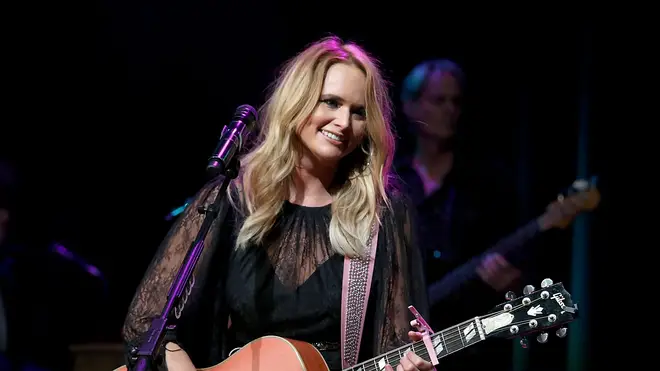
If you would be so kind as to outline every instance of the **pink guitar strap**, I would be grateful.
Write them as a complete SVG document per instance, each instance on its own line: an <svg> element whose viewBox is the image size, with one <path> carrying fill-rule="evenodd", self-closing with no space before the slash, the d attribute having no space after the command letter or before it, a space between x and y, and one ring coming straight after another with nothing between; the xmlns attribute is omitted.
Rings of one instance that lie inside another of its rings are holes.
<svg viewBox="0 0 660 371"><path fill-rule="evenodd" d="M346 368L353 366L357 363L364 324L364 320L369 296L373 273L376 253L379 227L377 223L373 228L370 238L367 244L370 259L352 259L346 256L344 264L342 291L341 336L341 355L343 367Z"/></svg>

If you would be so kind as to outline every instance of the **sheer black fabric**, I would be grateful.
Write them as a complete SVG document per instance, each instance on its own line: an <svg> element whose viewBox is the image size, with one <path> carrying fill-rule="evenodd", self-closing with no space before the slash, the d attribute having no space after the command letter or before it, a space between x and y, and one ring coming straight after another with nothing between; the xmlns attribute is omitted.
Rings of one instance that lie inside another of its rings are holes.
<svg viewBox="0 0 660 371"><path fill-rule="evenodd" d="M241 250L234 249L233 242L243 219L241 210L230 209L224 225L216 224L208 235L206 247L195 272L196 283L177 330L167 337L176 342L188 353L196 367L207 367L221 362L232 349L264 335L275 335L315 343L338 344L340 340L341 298L344 257L331 250L328 232L332 207L307 207L284 202L277 222L263 245ZM392 192L392 208L383 210L374 272L360 352L360 361L366 360L386 351L410 342L407 335L412 317L407 308L411 303L425 315L429 313L420 255L416 245L413 215L406 199L399 192ZM162 310L170 285L203 219L196 207L212 200L217 190L216 185L210 184L204 187L173 227L161 245L135 295L124 325L123 336L129 350L136 345L154 317ZM332 370L341 370L338 348L321 352Z"/></svg>

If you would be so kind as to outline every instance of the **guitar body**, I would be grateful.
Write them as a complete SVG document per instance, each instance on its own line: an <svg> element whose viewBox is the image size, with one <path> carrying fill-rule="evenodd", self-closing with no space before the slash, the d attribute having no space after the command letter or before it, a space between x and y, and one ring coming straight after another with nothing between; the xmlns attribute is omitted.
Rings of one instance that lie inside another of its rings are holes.
<svg viewBox="0 0 660 371"><path fill-rule="evenodd" d="M184 351L166 352L166 358L169 371L329 371L327 364L318 350L312 345L308 343L275 336L264 336L249 343L217 365L206 368L195 368L187 355ZM125 365L113 371L129 371Z"/></svg>

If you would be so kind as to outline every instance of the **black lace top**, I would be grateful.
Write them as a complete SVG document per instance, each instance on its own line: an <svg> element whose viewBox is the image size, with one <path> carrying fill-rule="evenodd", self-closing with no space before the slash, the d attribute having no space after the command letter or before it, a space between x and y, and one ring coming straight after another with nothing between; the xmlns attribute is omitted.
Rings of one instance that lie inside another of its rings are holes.
<svg viewBox="0 0 660 371"><path fill-rule="evenodd" d="M311 342L323 342L325 348L333 348L324 354L329 366L340 369L338 348L331 346L339 343L343 257L333 253L327 233L330 220L330 206L317 208L298 206L287 202L284 206L281 218L271 234L267 249L234 250L231 254L226 295L232 322L232 333L237 347L264 334L271 334Z"/></svg>
<svg viewBox="0 0 660 371"><path fill-rule="evenodd" d="M328 232L332 207L306 207L284 202L278 220L263 245L241 250L234 249L233 240L242 220L240 211L230 209L224 227L214 226L208 236L205 249L195 272L195 286L176 332L169 335L169 339L180 343L198 368L218 364L232 349L264 335L275 335L318 344L331 370L341 370L339 346L340 336L341 297L344 257L331 250ZM373 278L360 350L360 361L372 358L379 354L409 342L407 334L412 317L406 307L413 303L423 314L427 313L427 302L419 251L415 245L411 219L403 199L393 196L393 209L383 213ZM215 186L207 184L172 228L151 264L132 302L125 324L123 334L129 349L134 346L148 327L152 318L162 310L169 287L185 254L196 234L203 218L196 210L198 205L211 202L216 192Z"/></svg>

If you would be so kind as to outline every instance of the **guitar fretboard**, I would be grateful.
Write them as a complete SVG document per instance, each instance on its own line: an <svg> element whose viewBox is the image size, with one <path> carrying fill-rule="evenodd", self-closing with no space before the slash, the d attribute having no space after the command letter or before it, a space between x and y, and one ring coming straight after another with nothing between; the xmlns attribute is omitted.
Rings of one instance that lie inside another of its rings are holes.
<svg viewBox="0 0 660 371"><path fill-rule="evenodd" d="M437 358L439 359L483 340L485 340L485 335L481 323L480 318L477 317L473 319L435 333L430 336L432 346ZM391 351L342 371L372 371L376 370L380 371L385 370L385 366L389 363L395 370L407 351L411 351L427 361L432 361L425 342L422 340Z"/></svg>

